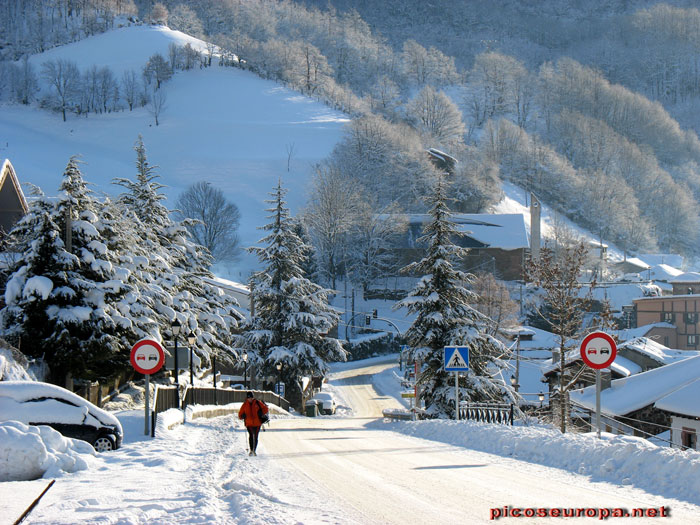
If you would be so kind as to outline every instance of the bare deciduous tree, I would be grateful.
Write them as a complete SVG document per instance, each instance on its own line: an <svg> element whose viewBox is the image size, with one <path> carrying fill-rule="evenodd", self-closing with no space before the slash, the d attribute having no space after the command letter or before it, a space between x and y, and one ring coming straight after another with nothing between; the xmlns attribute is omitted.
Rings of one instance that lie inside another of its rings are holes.
<svg viewBox="0 0 700 525"><path fill-rule="evenodd" d="M63 121L66 122L66 110L70 108L73 104L80 91L81 76L77 66L74 62L63 59L45 61L42 66L42 75L52 87L54 91L55 101L55 105L62 113Z"/></svg>
<svg viewBox="0 0 700 525"><path fill-rule="evenodd" d="M159 124L159 117L163 110L165 109L166 105L167 98L163 90L158 89L154 89L149 98L147 105L148 110L150 114L154 117L156 126L160 125Z"/></svg>
<svg viewBox="0 0 700 525"><path fill-rule="evenodd" d="M585 297L579 296L582 285L578 278L588 253L585 245L581 243L574 247L561 250L557 258L549 248L543 249L538 260L529 260L525 270L527 279L540 288L543 294L543 306L536 309L538 313L550 327L550 331L559 337L559 381L557 393L559 400L559 422L561 432L566 432L568 405L568 392L576 383L579 376L566 367L566 352L572 348L572 340L579 334L584 313L588 310L591 301L590 293ZM595 283L591 283L589 290L593 289Z"/></svg>
<svg viewBox="0 0 700 525"><path fill-rule="evenodd" d="M240 211L234 203L228 201L221 190L213 186L208 182L201 181L190 186L178 197L176 204L181 219L194 219L186 222L186 226L196 242L209 250L216 261L228 261L235 260L239 252L239 240L236 232L240 221Z"/></svg>

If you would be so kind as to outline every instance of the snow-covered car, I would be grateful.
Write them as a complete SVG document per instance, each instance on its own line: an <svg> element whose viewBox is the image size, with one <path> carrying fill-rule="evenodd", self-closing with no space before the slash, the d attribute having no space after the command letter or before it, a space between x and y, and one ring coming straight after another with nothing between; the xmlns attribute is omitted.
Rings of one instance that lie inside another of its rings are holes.
<svg viewBox="0 0 700 525"><path fill-rule="evenodd" d="M113 415L103 410L76 394L58 386L42 382L28 381L0 381L0 421L18 421L30 425L48 425L67 437L88 441L99 453L120 448L123 438L123 429L118 419Z"/></svg>
<svg viewBox="0 0 700 525"><path fill-rule="evenodd" d="M326 415L330 415L335 414L337 406L334 397L329 393L321 392L316 394L313 398L317 403L320 413Z"/></svg>

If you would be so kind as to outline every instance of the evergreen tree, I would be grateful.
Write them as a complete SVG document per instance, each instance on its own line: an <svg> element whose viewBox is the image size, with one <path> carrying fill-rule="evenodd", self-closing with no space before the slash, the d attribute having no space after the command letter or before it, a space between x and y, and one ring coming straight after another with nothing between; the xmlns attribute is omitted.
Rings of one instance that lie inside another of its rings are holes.
<svg viewBox="0 0 700 525"><path fill-rule="evenodd" d="M5 335L20 344L24 353L33 357L43 357L50 368L53 380L60 383L69 372L75 377L90 379L107 379L128 364L128 346L132 325L113 305L127 290L118 279L117 269L109 260L109 251L97 227L96 202L82 177L76 158L71 158L65 171L57 200L39 199L13 233L24 251L8 282L5 300L7 305L2 313L2 330ZM33 226L35 230L31 236L27 226ZM70 246L65 245L69 232Z"/></svg>
<svg viewBox="0 0 700 525"><path fill-rule="evenodd" d="M261 228L269 233L259 242L265 246L249 248L251 252L257 255L264 268L251 277L251 298L255 306L255 315L239 340L238 347L248 351L253 364L257 366L262 376L275 377L279 373L286 386L286 395L292 404L301 409L302 377L326 374L329 361L346 360L346 353L339 340L327 335L338 322L338 314L326 301L331 291L323 288L304 277L302 268L308 248L295 232L296 223L290 216L284 200L285 192L280 181L269 202L275 207L269 209L271 222ZM276 367L278 363L283 366L279 372Z"/></svg>
<svg viewBox="0 0 700 525"><path fill-rule="evenodd" d="M425 402L427 413L435 417L453 416L455 408L455 390L453 374L444 371L443 350L445 346L465 346L469 348L469 371L461 376L459 382L460 400L481 401L501 401L512 396L509 386L494 377L506 364L498 357L505 352L504 345L488 334L487 326L492 322L469 305L477 302L475 294L463 286L472 282L472 276L455 269L454 264L466 255L467 250L456 246L452 241L461 234L450 219L451 213L447 205L446 184L441 177L435 185L434 193L427 199L431 220L426 224L423 235L418 242L427 242L427 252L424 258L405 267L403 271L423 276L408 296L397 304L395 308L405 307L409 312L417 314L415 320L405 334L406 339L411 348L412 358L423 364L418 379L421 400Z"/></svg>
<svg viewBox="0 0 700 525"><path fill-rule="evenodd" d="M242 317L235 308L238 304L234 298L225 294L211 282L213 276L209 270L211 263L211 256L205 248L193 242L184 223L173 221L168 210L163 203L165 197L160 191L164 186L157 181L156 166L149 165L143 140L139 135L135 146L137 175L136 180L121 178L115 179L115 183L124 187L128 190L120 196L120 203L131 213L138 237L132 251L136 254L132 268L139 281L144 311L153 310L161 330L168 331L171 321L177 318L184 327L183 334L194 333L197 338L194 350L208 361L213 353L227 361L233 361L234 357L231 346L235 332Z"/></svg>

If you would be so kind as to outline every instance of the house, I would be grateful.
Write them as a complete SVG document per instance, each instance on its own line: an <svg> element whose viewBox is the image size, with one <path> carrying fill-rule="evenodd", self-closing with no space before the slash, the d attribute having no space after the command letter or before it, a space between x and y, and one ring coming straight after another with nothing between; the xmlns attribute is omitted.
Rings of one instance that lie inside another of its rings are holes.
<svg viewBox="0 0 700 525"><path fill-rule="evenodd" d="M469 254L462 261L462 270L469 272L485 271L495 274L498 278L506 280L518 280L523 278L523 265L529 249L529 238L523 214L453 214L451 219L463 236L452 240L456 244L469 250ZM404 266L424 256L425 248L418 243L418 239L423 236L424 225L432 218L426 214L415 214L408 217L408 229L398 248L399 264Z"/></svg>
<svg viewBox="0 0 700 525"><path fill-rule="evenodd" d="M14 225L28 210L28 206L14 169L9 159L5 159L0 170L0 238L10 231Z"/></svg>
<svg viewBox="0 0 700 525"><path fill-rule="evenodd" d="M601 411L604 415L605 430L609 432L628 433L631 426L635 435L657 435L672 426L672 413L680 418L671 436L679 434L674 440L681 443L684 438L688 444L696 445L696 440L687 434L693 434L693 430L699 428L696 423L690 423L700 412L695 398L684 396L684 388L690 388L685 393L691 395L700 385L690 387L700 379L700 354L628 377L611 381L610 387L602 390L600 395ZM595 410L596 394L594 385L581 390L570 392L570 397L573 402L589 410ZM683 439L683 428L688 429Z"/></svg>
<svg viewBox="0 0 700 525"><path fill-rule="evenodd" d="M700 432L700 405L698 401L700 397L700 377L681 387L658 400L654 405L658 409L669 413L671 418L671 440L672 446L684 449L688 448L698 450L698 442L697 437Z"/></svg>
<svg viewBox="0 0 700 525"><path fill-rule="evenodd" d="M700 356L700 352L692 352L668 348L646 337L636 337L617 345L617 355L610 367L601 371L602 384L606 389L616 380L626 378L696 356ZM577 377L574 389L582 389L594 384L595 377L593 372L582 362L579 347L567 352L565 359L565 368L569 370L568 377ZM560 364L558 356L543 368L543 381L548 382L550 394L558 388Z"/></svg>
<svg viewBox="0 0 700 525"><path fill-rule="evenodd" d="M692 273L685 273L671 280L673 288L673 295L669 296L640 298L632 300L634 310L631 316L632 325L637 327L662 322L672 325L672 329L653 330L649 331L649 337L658 337L667 346L682 349L697 350L700 346L700 274Z"/></svg>

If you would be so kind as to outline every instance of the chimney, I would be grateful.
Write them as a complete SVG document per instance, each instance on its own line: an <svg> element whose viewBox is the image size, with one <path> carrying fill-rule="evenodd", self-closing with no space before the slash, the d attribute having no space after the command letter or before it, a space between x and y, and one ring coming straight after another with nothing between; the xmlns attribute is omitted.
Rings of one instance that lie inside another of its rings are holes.
<svg viewBox="0 0 700 525"><path fill-rule="evenodd" d="M540 202L535 195L531 191L530 196L531 205L530 208L531 221L530 219L531 227L530 226L531 234L530 238L531 248L531 257L533 261L539 260L540 250L540 245L541 235L540 231L541 219L541 206Z"/></svg>

